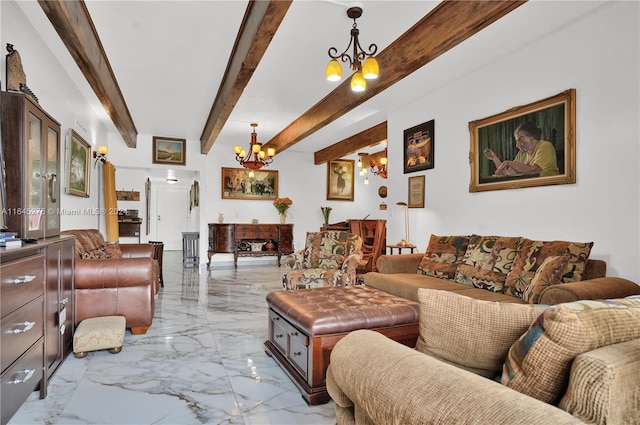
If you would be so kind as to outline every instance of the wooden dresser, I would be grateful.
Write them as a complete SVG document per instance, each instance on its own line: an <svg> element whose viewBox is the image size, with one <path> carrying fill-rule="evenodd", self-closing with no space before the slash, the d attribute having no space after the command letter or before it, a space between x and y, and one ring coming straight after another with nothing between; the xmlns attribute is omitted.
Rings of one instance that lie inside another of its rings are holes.
<svg viewBox="0 0 640 425"><path fill-rule="evenodd" d="M281 263L281 256L293 253L293 224L254 224L226 223L209 223L208 248L208 267L210 266L211 258L215 253L234 253L234 265L237 269L237 257L277 256L278 267Z"/></svg>
<svg viewBox="0 0 640 425"><path fill-rule="evenodd" d="M10 249L0 248L1 347L1 424L6 424L32 392L39 388L41 398L45 398L48 380L58 368L68 353L72 351L74 319L73 288L74 237L55 237L32 244L26 244L22 247Z"/></svg>

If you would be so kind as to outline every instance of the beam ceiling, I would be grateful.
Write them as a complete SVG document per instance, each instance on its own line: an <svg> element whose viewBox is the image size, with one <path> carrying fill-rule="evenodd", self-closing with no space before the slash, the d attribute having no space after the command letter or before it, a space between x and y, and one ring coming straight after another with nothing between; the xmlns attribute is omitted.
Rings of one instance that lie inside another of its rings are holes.
<svg viewBox="0 0 640 425"><path fill-rule="evenodd" d="M38 2L102 104L127 145L132 148L136 147L138 133L117 81L88 11L83 1L39 0Z"/></svg>
<svg viewBox="0 0 640 425"><path fill-rule="evenodd" d="M367 147L378 144L387 138L387 123L386 121L327 147L314 153L314 163L317 165L349 155Z"/></svg>
<svg viewBox="0 0 640 425"><path fill-rule="evenodd" d="M378 80L369 80L367 89L359 94L350 90L350 81L347 77L338 87L313 106L265 144L263 148L275 148L276 152L281 152L294 145L420 68L526 2L525 1L446 1L441 3L394 42L376 56L381 71Z"/></svg>

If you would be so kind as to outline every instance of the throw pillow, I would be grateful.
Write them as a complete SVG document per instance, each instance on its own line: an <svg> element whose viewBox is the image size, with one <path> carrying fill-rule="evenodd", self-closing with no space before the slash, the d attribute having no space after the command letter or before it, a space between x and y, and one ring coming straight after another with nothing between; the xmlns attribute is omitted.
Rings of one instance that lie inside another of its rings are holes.
<svg viewBox="0 0 640 425"><path fill-rule="evenodd" d="M80 255L81 259L102 259L111 258L111 254L106 251L105 248L96 248L96 249L89 251L84 252Z"/></svg>
<svg viewBox="0 0 640 425"><path fill-rule="evenodd" d="M517 253L513 266L506 279L504 293L521 298L523 293L546 258L550 256L568 255L569 259L561 275L561 279L563 283L581 280L592 246L594 242L582 243L563 241L538 241L522 238L518 244Z"/></svg>
<svg viewBox="0 0 640 425"><path fill-rule="evenodd" d="M416 350L456 366L486 377L493 378L500 375L503 363L510 347L527 329L534 320L544 311L545 307L520 304L502 303L478 300L447 291L425 289L421 288L417 291L420 304L419 323L419 335L416 345Z"/></svg>
<svg viewBox="0 0 640 425"><path fill-rule="evenodd" d="M418 267L416 273L448 280L453 280L458 266L463 259L469 242L469 236L437 236L432 234L429 241L425 254Z"/></svg>
<svg viewBox="0 0 640 425"><path fill-rule="evenodd" d="M545 288L551 285L561 283L562 275L569 260L569 256L565 254L560 256L551 256L546 258L536 272L531 281L524 290L522 294L522 299L526 302L533 304L537 304L539 301L540 295Z"/></svg>
<svg viewBox="0 0 640 425"><path fill-rule="evenodd" d="M640 301L631 299L617 299L615 300L594 301L586 300L560 304L544 311L521 337L512 346L504 363L501 382L510 388L550 404L555 404L567 386L571 364L577 355L603 346L625 342L632 339L640 338Z"/></svg>
<svg viewBox="0 0 640 425"><path fill-rule="evenodd" d="M471 235L462 263L457 266L454 281L465 285L497 292L503 292L504 283L507 275L511 269L516 254L519 238L515 237L483 236Z"/></svg>

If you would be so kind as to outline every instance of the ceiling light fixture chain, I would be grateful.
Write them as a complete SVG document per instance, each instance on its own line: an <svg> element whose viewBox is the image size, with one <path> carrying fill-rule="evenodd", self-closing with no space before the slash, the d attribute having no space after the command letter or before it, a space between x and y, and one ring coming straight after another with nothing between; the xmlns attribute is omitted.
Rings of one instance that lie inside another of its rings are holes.
<svg viewBox="0 0 640 425"><path fill-rule="evenodd" d="M275 148L268 148L266 151L262 150L262 144L257 142L257 135L256 131L257 123L251 123L253 130L251 134L251 138L249 150L246 151L239 145L234 146L234 151L236 156L236 160L244 167L253 170L259 169L272 163L275 152Z"/></svg>
<svg viewBox="0 0 640 425"><path fill-rule="evenodd" d="M338 59L346 63L347 61L354 72L351 81L351 87L353 91L364 91L366 87L366 80L374 79L378 78L379 72L379 67L377 61L374 56L377 51L377 45L372 43L366 52L359 43L359 31L356 19L362 16L362 8L358 7L352 7L347 10L347 16L353 20L350 42L347 47L342 53L338 55L338 51L334 46L328 50L328 54L331 59L328 64L326 70L326 78L330 81L339 81L342 76L342 70ZM351 48L353 49L352 56L347 53Z"/></svg>

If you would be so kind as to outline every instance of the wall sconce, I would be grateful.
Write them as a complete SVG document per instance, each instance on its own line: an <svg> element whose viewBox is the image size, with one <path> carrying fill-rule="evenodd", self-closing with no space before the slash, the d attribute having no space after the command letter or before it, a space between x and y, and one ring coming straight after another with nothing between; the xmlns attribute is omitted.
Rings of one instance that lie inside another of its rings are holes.
<svg viewBox="0 0 640 425"><path fill-rule="evenodd" d="M107 157L106 157L108 150L107 146L101 145L99 146L98 147L98 151L93 151L93 158L95 159L94 164L94 168L95 168L98 162L105 163L107 162Z"/></svg>

